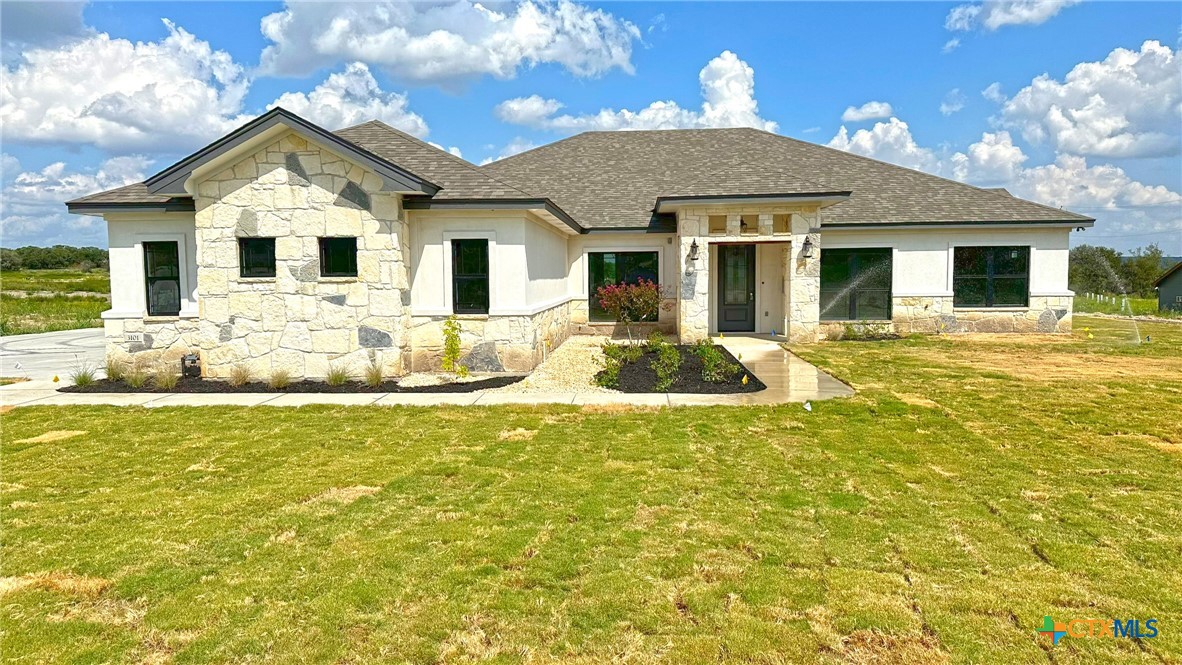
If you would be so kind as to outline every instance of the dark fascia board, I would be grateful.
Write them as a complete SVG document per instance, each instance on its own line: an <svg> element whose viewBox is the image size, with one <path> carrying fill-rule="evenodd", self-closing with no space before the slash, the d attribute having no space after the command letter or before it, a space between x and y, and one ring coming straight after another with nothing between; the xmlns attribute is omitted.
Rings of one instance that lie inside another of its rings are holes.
<svg viewBox="0 0 1182 665"><path fill-rule="evenodd" d="M656 199L655 211L659 213L663 205L680 205L729 200L742 201L762 200L771 201L797 201L803 199L835 200L839 201L847 199L851 196L852 191L828 191L824 192L794 193L742 194L728 194L685 196L663 196Z"/></svg>
<svg viewBox="0 0 1182 665"><path fill-rule="evenodd" d="M195 205L192 198L177 198L167 202L98 202L72 201L66 203L68 212L76 214L97 214L127 212L195 212Z"/></svg>
<svg viewBox="0 0 1182 665"><path fill-rule="evenodd" d="M835 223L822 221L822 231L826 229L851 229L927 227L970 226L1019 226L1090 227L1094 226L1094 219L1033 220L967 221L954 221L882 222L839 222Z"/></svg>
<svg viewBox="0 0 1182 665"><path fill-rule="evenodd" d="M345 140L318 126L280 107L276 107L148 179L144 182L151 193L181 196L189 194L184 189L184 184L194 169L241 145L255 136L277 125L283 124L314 139L339 150L350 158L380 174L386 183L395 185L403 189L433 195L441 189L438 185L423 179L355 144Z"/></svg>
<svg viewBox="0 0 1182 665"><path fill-rule="evenodd" d="M1165 282L1165 280L1181 270L1182 270L1182 262L1180 262L1175 264L1161 275L1153 284L1154 288L1158 287Z"/></svg>
<svg viewBox="0 0 1182 665"><path fill-rule="evenodd" d="M438 200L423 196L408 196L403 199L403 208L409 210L530 210L543 209L560 220L577 233L583 234L588 231L548 198L514 199L446 199Z"/></svg>

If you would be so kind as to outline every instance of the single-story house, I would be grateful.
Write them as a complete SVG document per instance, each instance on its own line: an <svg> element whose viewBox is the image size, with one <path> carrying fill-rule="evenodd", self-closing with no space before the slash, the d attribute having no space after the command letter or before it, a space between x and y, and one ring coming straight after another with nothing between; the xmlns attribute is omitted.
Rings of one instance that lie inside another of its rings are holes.
<svg viewBox="0 0 1182 665"><path fill-rule="evenodd" d="M439 367L445 319L458 316L467 363L475 369L529 371L571 334L609 330L612 325L593 295L600 284L647 278L660 284L666 303L658 325L688 343L719 332L775 334L795 343L813 342L865 322L900 332L1059 332L1070 330L1072 295L1067 286L1069 233L1094 219L988 190L755 129L588 132L479 167L375 120L332 133L283 109L274 109L144 181L70 201L70 212L105 217L109 236L113 307L103 314L110 355L142 356L144 361L198 353L206 376L225 377L235 365L245 365L258 377L280 367L295 376L321 377L334 362L358 368L375 361L394 374Z"/></svg>
<svg viewBox="0 0 1182 665"><path fill-rule="evenodd" d="M1157 292L1158 302L1158 311L1170 310L1182 312L1182 260L1169 268L1154 281L1154 287Z"/></svg>

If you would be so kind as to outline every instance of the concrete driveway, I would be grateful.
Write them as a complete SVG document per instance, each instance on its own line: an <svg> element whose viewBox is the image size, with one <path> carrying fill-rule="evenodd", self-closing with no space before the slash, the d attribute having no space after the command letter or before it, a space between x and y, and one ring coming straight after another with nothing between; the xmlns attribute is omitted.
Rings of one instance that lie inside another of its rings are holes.
<svg viewBox="0 0 1182 665"><path fill-rule="evenodd" d="M95 328L24 335L0 336L0 377L23 377L35 380L50 379L55 375L61 376L62 381L67 381L71 371L81 364L88 364L100 370L105 361L105 341L102 328Z"/></svg>

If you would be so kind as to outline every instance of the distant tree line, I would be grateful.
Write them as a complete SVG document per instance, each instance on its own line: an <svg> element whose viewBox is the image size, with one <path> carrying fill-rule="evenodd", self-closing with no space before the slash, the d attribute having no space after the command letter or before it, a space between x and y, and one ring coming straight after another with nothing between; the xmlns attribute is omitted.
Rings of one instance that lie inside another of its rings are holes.
<svg viewBox="0 0 1182 665"><path fill-rule="evenodd" d="M1153 244L1123 255L1110 248L1087 245L1082 245L1071 249L1069 257L1069 286L1076 293L1092 293L1123 294L1133 296L1151 297L1154 292L1153 283L1163 272L1163 253L1157 245Z"/></svg>
<svg viewBox="0 0 1182 665"><path fill-rule="evenodd" d="M0 270L11 271L26 269L78 269L86 271L97 269L109 269L108 250L95 247L77 247L62 245L56 245L51 247L26 246L15 249L0 248Z"/></svg>

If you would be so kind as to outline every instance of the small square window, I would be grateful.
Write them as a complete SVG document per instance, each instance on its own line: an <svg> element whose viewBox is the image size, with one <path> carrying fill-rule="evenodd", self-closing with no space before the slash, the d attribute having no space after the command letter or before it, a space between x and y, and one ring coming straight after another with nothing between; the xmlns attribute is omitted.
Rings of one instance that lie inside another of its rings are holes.
<svg viewBox="0 0 1182 665"><path fill-rule="evenodd" d="M239 238L240 277L247 278L264 278L275 277L276 273L275 250L275 238Z"/></svg>
<svg viewBox="0 0 1182 665"><path fill-rule="evenodd" d="M320 267L320 274L324 277L357 277L357 243L355 237L327 237L319 239Z"/></svg>
<svg viewBox="0 0 1182 665"><path fill-rule="evenodd" d="M727 215L710 215L708 218L708 231L710 235L725 235L727 231Z"/></svg>
<svg viewBox="0 0 1182 665"><path fill-rule="evenodd" d="M756 214L745 214L740 216L740 233L743 235L759 235L759 216Z"/></svg>
<svg viewBox="0 0 1182 665"><path fill-rule="evenodd" d="M791 214L773 214L772 229L774 235L786 235L790 234L790 228Z"/></svg>

